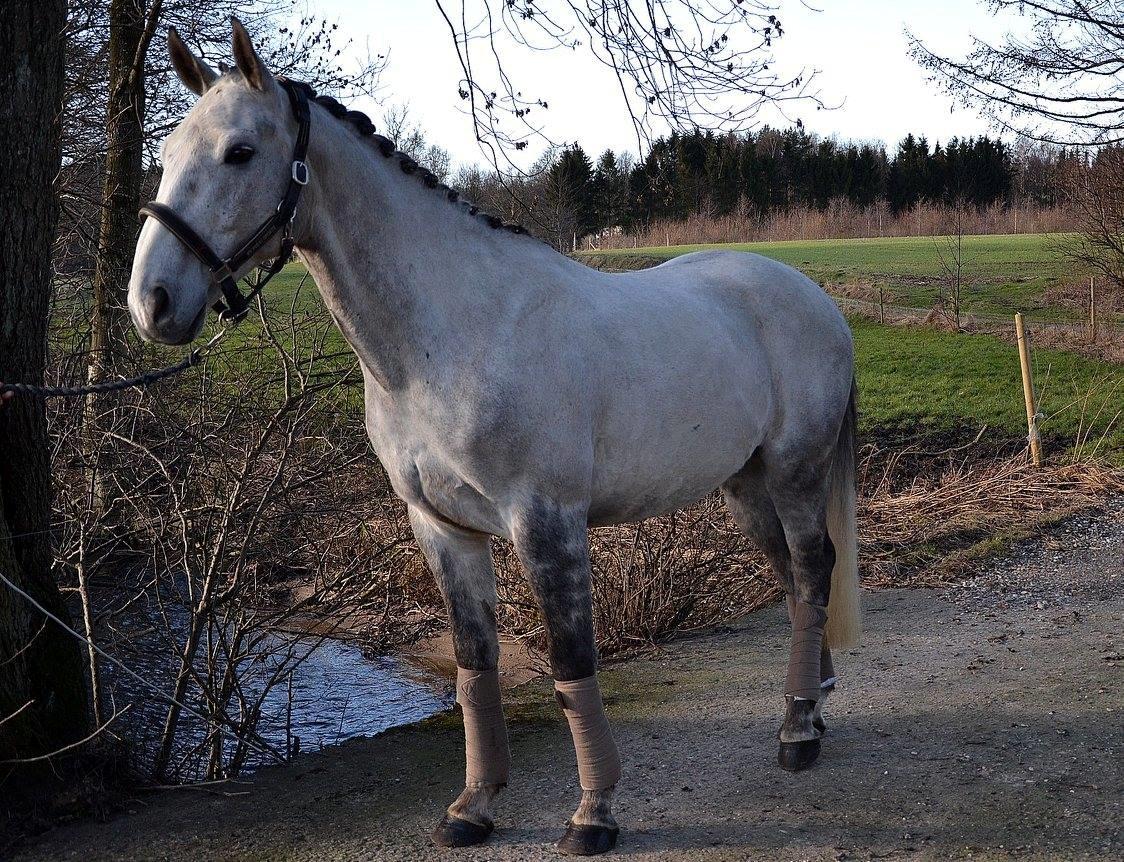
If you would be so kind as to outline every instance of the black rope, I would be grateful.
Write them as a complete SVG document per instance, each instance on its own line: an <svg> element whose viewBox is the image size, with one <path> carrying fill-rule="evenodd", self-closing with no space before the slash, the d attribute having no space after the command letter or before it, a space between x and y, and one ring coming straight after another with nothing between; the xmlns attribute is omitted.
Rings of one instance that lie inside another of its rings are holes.
<svg viewBox="0 0 1124 862"><path fill-rule="evenodd" d="M171 377L199 364L207 354L228 333L224 328L206 344L193 350L179 362L172 366L147 372L134 377L70 387L62 386L44 386L27 383L0 383L0 396L8 393L41 399L63 398L70 399L86 397L90 395L110 393L132 388L146 388L164 379Z"/></svg>

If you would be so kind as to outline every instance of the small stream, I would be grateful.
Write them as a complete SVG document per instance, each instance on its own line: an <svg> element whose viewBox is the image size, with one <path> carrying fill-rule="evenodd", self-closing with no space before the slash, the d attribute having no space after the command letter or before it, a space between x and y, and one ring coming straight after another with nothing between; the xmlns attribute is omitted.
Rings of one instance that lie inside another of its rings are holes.
<svg viewBox="0 0 1124 862"><path fill-rule="evenodd" d="M338 639L267 632L262 634L253 656L242 662L239 677L245 700L252 702L265 692L257 732L270 749L283 753L309 752L356 737L373 736L393 727L421 720L453 706L452 683L397 656L369 656L356 644ZM117 722L119 735L130 741L142 766L156 754L169 705L151 689L171 693L178 664L175 654L186 630L187 612L181 607L161 607L143 598L130 604L127 613L113 617L113 637L102 639L111 654L143 679L143 683L110 662L102 662L103 707L107 713L129 707ZM205 722L184 712L168 778L188 780L200 778L206 753L192 752L204 738ZM267 693L266 689L283 656L301 657ZM260 751L249 754L243 773L277 760ZM183 703L205 713L197 686L191 685ZM94 605L110 605L119 595L94 596ZM222 740L228 759L238 742L231 736ZM226 713L237 720L238 705L234 701ZM171 645L168 630L174 630L177 645Z"/></svg>
<svg viewBox="0 0 1124 862"><path fill-rule="evenodd" d="M288 739L299 738L300 751L311 751L358 736L373 736L390 728L424 719L452 706L451 686L447 681L397 656L366 656L357 645L328 637L319 643L292 673L292 688L280 685L267 696L260 733L269 743L284 750Z"/></svg>

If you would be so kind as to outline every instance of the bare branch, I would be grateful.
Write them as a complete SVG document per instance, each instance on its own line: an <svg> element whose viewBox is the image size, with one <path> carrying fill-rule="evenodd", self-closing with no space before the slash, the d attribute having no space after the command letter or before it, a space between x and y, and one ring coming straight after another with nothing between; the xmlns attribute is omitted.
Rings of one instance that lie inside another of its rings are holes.
<svg viewBox="0 0 1124 862"><path fill-rule="evenodd" d="M1008 35L997 45L976 38L971 51L962 59L945 58L927 47L920 37L907 30L911 54L932 79L963 104L984 111L999 129L1016 132L1035 140L1071 146L1091 146L1124 142L1124 3L1117 0L987 0L992 15L1019 13L1026 24L1026 36Z"/></svg>
<svg viewBox="0 0 1124 862"><path fill-rule="evenodd" d="M539 0L460 0L459 5L446 0L434 0L449 31L462 73L459 88L478 140L496 166L502 157L512 168L511 152L525 149L535 137L552 145L541 116L550 108L546 95L532 95L508 73L509 53L514 46L531 52L554 50L585 51L614 75L641 146L667 130L706 129L717 131L741 131L755 126L763 107L800 103L824 106L814 82L816 70L804 69L787 77L775 71L774 45L784 34L778 3L756 0Z"/></svg>

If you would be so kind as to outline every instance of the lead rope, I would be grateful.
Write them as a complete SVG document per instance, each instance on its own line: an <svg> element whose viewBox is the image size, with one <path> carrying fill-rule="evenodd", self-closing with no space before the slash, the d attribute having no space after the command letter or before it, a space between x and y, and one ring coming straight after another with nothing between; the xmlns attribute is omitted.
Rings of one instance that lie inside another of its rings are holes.
<svg viewBox="0 0 1124 862"><path fill-rule="evenodd" d="M43 386L26 383L0 383L0 396L11 393L28 397L43 399L59 398L72 399L133 388L146 388L162 380L180 373L201 363L206 356L229 332L229 328L223 328L205 344L192 350L184 359L174 365L129 378L71 387L55 386Z"/></svg>
<svg viewBox="0 0 1124 862"><path fill-rule="evenodd" d="M162 369L150 371L134 377L73 387L43 386L26 383L0 383L0 400L8 393L42 399L62 398L74 399L133 388L144 389L164 379L171 377L199 364L228 335L231 326L238 325L245 313L229 317L225 311L219 313L219 321L227 324L206 343L192 350L180 362ZM245 297L246 304L259 296L268 282L283 269L292 253L291 222L283 228L282 253L279 257L258 266L254 277L246 279L251 289Z"/></svg>

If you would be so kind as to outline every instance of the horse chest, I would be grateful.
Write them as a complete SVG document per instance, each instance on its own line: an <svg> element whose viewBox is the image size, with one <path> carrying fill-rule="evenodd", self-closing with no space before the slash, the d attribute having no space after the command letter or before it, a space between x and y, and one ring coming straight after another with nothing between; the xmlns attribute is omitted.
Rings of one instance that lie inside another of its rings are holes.
<svg viewBox="0 0 1124 862"><path fill-rule="evenodd" d="M455 441L454 418L419 416L414 412L373 409L368 405L366 424L369 439L385 470L395 493L408 504L437 519L481 532L502 535L506 533L503 502L495 488L494 470L489 469L487 458L465 452Z"/></svg>

